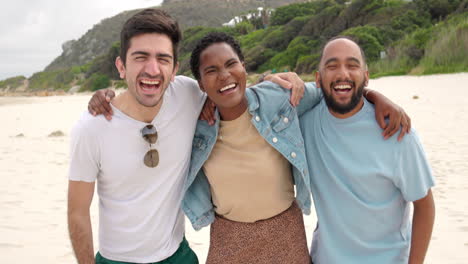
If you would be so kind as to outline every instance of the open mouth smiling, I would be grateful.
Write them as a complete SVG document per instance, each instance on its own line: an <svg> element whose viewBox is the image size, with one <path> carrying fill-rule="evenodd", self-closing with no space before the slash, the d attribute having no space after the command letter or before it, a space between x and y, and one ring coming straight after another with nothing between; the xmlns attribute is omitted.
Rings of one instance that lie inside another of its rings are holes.
<svg viewBox="0 0 468 264"><path fill-rule="evenodd" d="M160 82L159 80L155 80L143 79L139 81L140 86L144 92L151 92L156 90L159 88Z"/></svg>
<svg viewBox="0 0 468 264"><path fill-rule="evenodd" d="M347 92L351 90L351 85L347 84L345 85L336 85L334 88L335 91L338 92Z"/></svg>
<svg viewBox="0 0 468 264"><path fill-rule="evenodd" d="M231 92L232 91L237 88L238 85L236 83L232 83L232 84L227 85L218 90L218 93L222 94Z"/></svg>
<svg viewBox="0 0 468 264"><path fill-rule="evenodd" d="M337 84L332 86L334 91L338 93L346 93L351 91L354 86L352 83L347 82L345 83Z"/></svg>

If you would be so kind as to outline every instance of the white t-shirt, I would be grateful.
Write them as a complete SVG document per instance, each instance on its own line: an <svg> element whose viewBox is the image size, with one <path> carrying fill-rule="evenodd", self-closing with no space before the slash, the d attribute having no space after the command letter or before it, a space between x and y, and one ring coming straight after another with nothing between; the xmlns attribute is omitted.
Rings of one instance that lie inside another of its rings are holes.
<svg viewBox="0 0 468 264"><path fill-rule="evenodd" d="M158 134L157 142L152 146L159 151L159 165L154 168L147 167L142 160L149 149L149 144L143 139L140 130L147 124L131 118L114 107L114 115L111 121L107 121L103 116L94 117L87 112L84 113L73 129L71 136L71 155L69 179L73 181L97 182L97 190L99 198L99 252L106 258L119 261L144 263L161 261L172 255L177 249L184 235L184 216L180 207L184 182L189 169L192 141L197 120L205 97L194 80L178 75L165 91L162 107L152 123L156 127Z"/></svg>

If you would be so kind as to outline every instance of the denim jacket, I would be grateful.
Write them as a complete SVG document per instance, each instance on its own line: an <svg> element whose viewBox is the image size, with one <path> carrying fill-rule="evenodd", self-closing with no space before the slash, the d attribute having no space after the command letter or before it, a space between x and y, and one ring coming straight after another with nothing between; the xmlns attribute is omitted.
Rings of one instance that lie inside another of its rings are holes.
<svg viewBox="0 0 468 264"><path fill-rule="evenodd" d="M271 82L264 82L245 90L248 103L248 110L252 117L251 122L264 139L287 159L292 166L293 177L296 188L296 200L303 213L310 214L311 200L309 179L305 154L304 142L300 129L298 116L319 103L322 96L321 89L317 89L314 83L306 83L304 97L296 109L289 102L290 92ZM199 120L197 124L193 141L189 173L184 188L185 193L182 203L182 208L196 231L214 222L214 207L212 202L209 182L202 169L203 163L208 159L217 139L219 128L219 113L216 113L217 117L215 125L211 126L205 121Z"/></svg>

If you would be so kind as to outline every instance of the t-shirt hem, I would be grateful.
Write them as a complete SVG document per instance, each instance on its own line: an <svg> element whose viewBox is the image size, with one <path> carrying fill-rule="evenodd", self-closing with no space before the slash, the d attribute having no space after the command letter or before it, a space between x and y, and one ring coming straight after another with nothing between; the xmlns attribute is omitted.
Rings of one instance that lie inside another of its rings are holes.
<svg viewBox="0 0 468 264"><path fill-rule="evenodd" d="M91 180L89 179L84 179L76 177L70 176L69 179L71 181L83 182L92 183L96 181L96 179Z"/></svg>

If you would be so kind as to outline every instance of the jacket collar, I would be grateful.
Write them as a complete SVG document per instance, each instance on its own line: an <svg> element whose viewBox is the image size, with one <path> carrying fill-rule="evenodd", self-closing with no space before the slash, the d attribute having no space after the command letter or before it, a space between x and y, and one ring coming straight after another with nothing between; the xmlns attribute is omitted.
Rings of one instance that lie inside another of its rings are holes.
<svg viewBox="0 0 468 264"><path fill-rule="evenodd" d="M250 113L252 113L259 108L259 103L258 96L256 93L255 89L247 88L246 91L246 95L248 102L248 109Z"/></svg>

